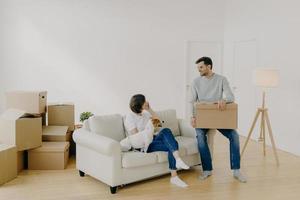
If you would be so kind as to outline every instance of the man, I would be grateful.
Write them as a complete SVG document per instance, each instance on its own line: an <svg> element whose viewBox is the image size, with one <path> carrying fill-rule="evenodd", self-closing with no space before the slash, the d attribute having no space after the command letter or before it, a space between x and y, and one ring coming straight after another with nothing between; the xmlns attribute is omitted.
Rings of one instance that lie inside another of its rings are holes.
<svg viewBox="0 0 300 200"><path fill-rule="evenodd" d="M214 103L218 104L218 108L221 110L226 110L226 103L234 102L234 96L231 90L227 79L223 76L216 74L212 71L213 65L211 58L207 57L202 57L196 61L197 66L200 73L200 76L195 79L192 83L191 88L191 96L190 107L192 115L191 120L191 124L195 129L196 125L196 122L194 104L196 102L207 102ZM240 151L239 138L238 134L236 130L230 129L218 129L225 137L229 139L230 145L230 162L234 177L241 182L247 182L246 178L241 174L240 169ZM212 161L210 151L207 142L207 135L208 129L196 128L198 147L200 154L203 169L203 173L199 178L203 180L209 177L212 173Z"/></svg>

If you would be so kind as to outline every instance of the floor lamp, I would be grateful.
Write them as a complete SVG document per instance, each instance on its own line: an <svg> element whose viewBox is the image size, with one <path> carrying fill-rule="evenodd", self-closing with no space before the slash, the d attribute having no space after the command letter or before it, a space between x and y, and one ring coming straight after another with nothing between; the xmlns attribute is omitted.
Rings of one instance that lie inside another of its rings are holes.
<svg viewBox="0 0 300 200"><path fill-rule="evenodd" d="M268 88L277 87L278 85L279 79L279 75L278 70L272 69L256 69L253 74L254 84L257 86L261 87L263 92L262 93L262 107L258 108L254 119L249 132L245 143L242 150L241 155L242 156L248 143L256 123L260 115L261 115L260 131L260 135L259 140L263 142L263 149L264 157L266 154L266 130L266 125L268 130L268 131L276 161L277 165L279 165L279 161L276 148L274 139L270 122L268 112L268 110L265 105L265 94L266 96L265 90Z"/></svg>

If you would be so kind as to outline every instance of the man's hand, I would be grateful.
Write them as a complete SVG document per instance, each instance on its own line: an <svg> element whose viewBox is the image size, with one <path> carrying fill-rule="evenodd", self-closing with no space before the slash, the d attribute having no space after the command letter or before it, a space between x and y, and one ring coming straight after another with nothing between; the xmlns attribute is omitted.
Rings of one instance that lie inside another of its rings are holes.
<svg viewBox="0 0 300 200"><path fill-rule="evenodd" d="M191 126L194 128L196 128L196 118L195 117L191 117Z"/></svg>
<svg viewBox="0 0 300 200"><path fill-rule="evenodd" d="M226 108L226 101L225 100L222 100L218 101L218 109L222 111L224 111Z"/></svg>

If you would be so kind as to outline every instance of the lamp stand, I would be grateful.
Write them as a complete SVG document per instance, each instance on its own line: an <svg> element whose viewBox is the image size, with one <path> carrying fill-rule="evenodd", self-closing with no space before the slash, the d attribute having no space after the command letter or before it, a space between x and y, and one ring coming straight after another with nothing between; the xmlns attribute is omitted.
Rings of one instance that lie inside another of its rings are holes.
<svg viewBox="0 0 300 200"><path fill-rule="evenodd" d="M265 138L266 134L265 127L267 124L268 131L272 146L273 150L276 160L277 165L279 165L279 161L275 144L271 126L268 113L268 109L266 108L265 107L265 91L263 91L263 94L262 107L257 109L257 111L253 122L249 132L245 143L242 150L241 154L241 158L242 156L248 143L260 114L261 114L260 134L259 141L263 141L263 151L264 157L266 154L266 142Z"/></svg>

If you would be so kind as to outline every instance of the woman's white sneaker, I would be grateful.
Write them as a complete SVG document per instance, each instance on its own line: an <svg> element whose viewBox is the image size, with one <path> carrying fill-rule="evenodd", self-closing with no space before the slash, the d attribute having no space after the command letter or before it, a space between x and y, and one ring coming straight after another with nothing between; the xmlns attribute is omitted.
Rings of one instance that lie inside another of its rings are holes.
<svg viewBox="0 0 300 200"><path fill-rule="evenodd" d="M172 177L171 176L170 183L179 187L185 188L189 186L177 176L174 177Z"/></svg>
<svg viewBox="0 0 300 200"><path fill-rule="evenodd" d="M177 158L176 161L176 168L179 169L185 169L186 170L190 168L189 166L185 164L181 158Z"/></svg>

